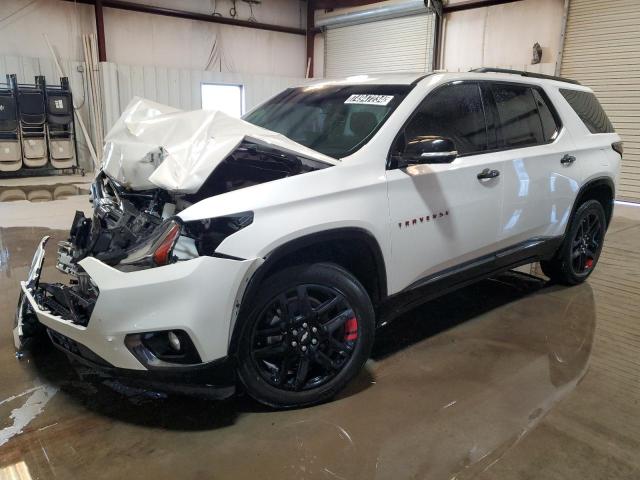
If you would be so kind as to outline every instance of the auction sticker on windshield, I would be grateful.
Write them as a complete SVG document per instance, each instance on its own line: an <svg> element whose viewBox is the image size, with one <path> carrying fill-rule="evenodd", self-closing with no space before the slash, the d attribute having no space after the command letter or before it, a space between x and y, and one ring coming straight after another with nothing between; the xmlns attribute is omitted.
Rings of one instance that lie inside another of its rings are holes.
<svg viewBox="0 0 640 480"><path fill-rule="evenodd" d="M363 94L353 94L345 100L344 104L376 105L386 106L393 98L393 96L389 95Z"/></svg>

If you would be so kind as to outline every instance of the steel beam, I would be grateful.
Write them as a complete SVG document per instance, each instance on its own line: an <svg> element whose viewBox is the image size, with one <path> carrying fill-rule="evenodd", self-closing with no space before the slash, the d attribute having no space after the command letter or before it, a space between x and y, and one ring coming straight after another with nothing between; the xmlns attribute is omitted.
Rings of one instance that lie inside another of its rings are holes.
<svg viewBox="0 0 640 480"><path fill-rule="evenodd" d="M103 9L103 4L102 0L96 0L94 5L96 27L98 48L98 56L99 62L106 62L106 49L104 28Z"/></svg>
<svg viewBox="0 0 640 480"><path fill-rule="evenodd" d="M94 5L99 2L101 3L103 8L111 8L129 11L173 17L242 27L270 31L300 35L307 35L306 29L297 28L236 19L195 12L174 9L140 4L133 2L118 0L65 0L70 2Z"/></svg>
<svg viewBox="0 0 640 480"><path fill-rule="evenodd" d="M468 0L460 2L453 4L443 6L443 14L473 9L493 6L517 2L523 0Z"/></svg>

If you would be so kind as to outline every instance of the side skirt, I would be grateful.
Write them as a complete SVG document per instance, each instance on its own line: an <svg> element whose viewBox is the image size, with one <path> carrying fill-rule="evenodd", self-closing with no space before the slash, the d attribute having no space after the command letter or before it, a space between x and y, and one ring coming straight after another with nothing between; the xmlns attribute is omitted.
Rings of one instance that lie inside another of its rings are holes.
<svg viewBox="0 0 640 480"><path fill-rule="evenodd" d="M387 298L378 308L378 326L384 325L403 313L433 299L496 274L522 265L552 258L563 243L564 236L556 237L533 238L513 246L450 268L423 278L413 283L403 290Z"/></svg>

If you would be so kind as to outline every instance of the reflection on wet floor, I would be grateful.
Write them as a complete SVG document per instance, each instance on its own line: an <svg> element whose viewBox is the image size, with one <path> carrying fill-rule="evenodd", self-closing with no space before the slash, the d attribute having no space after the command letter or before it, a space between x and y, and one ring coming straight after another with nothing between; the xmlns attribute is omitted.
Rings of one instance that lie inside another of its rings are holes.
<svg viewBox="0 0 640 480"><path fill-rule="evenodd" d="M57 200L63 200L71 196L84 195L90 194L87 184L61 183L57 184L0 186L0 202L11 202L25 200L32 202L43 202Z"/></svg>
<svg viewBox="0 0 640 480"><path fill-rule="evenodd" d="M628 242L630 234L640 241L640 223L626 221L614 224L599 268L590 282L571 289L548 285L543 278L511 271L428 303L406 314L379 331L371 360L355 382L333 402L311 408L289 411L271 411L242 396L219 402L134 389L115 382L96 381L72 366L63 354L44 345L22 361L15 360L10 332L18 289L17 282L25 277L35 244L44 233L53 235L51 246L65 237L65 232L38 228L0 228L0 316L0 356L4 366L0 386L0 478L9 470L25 469L31 478L174 478L179 471L179 478L324 478L352 479L423 478L595 478L640 478L640 460L632 454L640 443L638 364L640 322L637 277L640 255L618 249L616 231ZM54 268L51 253L46 259L45 279L63 278Z"/></svg>

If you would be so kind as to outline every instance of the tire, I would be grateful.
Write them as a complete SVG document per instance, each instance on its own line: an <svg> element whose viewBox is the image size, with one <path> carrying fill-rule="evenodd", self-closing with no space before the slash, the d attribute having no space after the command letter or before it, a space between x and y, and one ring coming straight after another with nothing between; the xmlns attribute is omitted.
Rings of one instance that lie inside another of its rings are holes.
<svg viewBox="0 0 640 480"><path fill-rule="evenodd" d="M553 259L540 262L543 273L556 283L567 285L574 285L584 282L594 270L602 249L606 227L606 217L601 203L596 200L588 200L579 207L574 215L566 237L561 248Z"/></svg>
<svg viewBox="0 0 640 480"><path fill-rule="evenodd" d="M373 343L375 327L375 313L370 299L365 289L353 275L341 267L326 262L287 268L266 279L260 292L252 303L249 314L244 318L238 346L238 374L248 394L256 400L271 407L284 408L308 406L329 400L345 387L359 372L369 356Z"/></svg>

